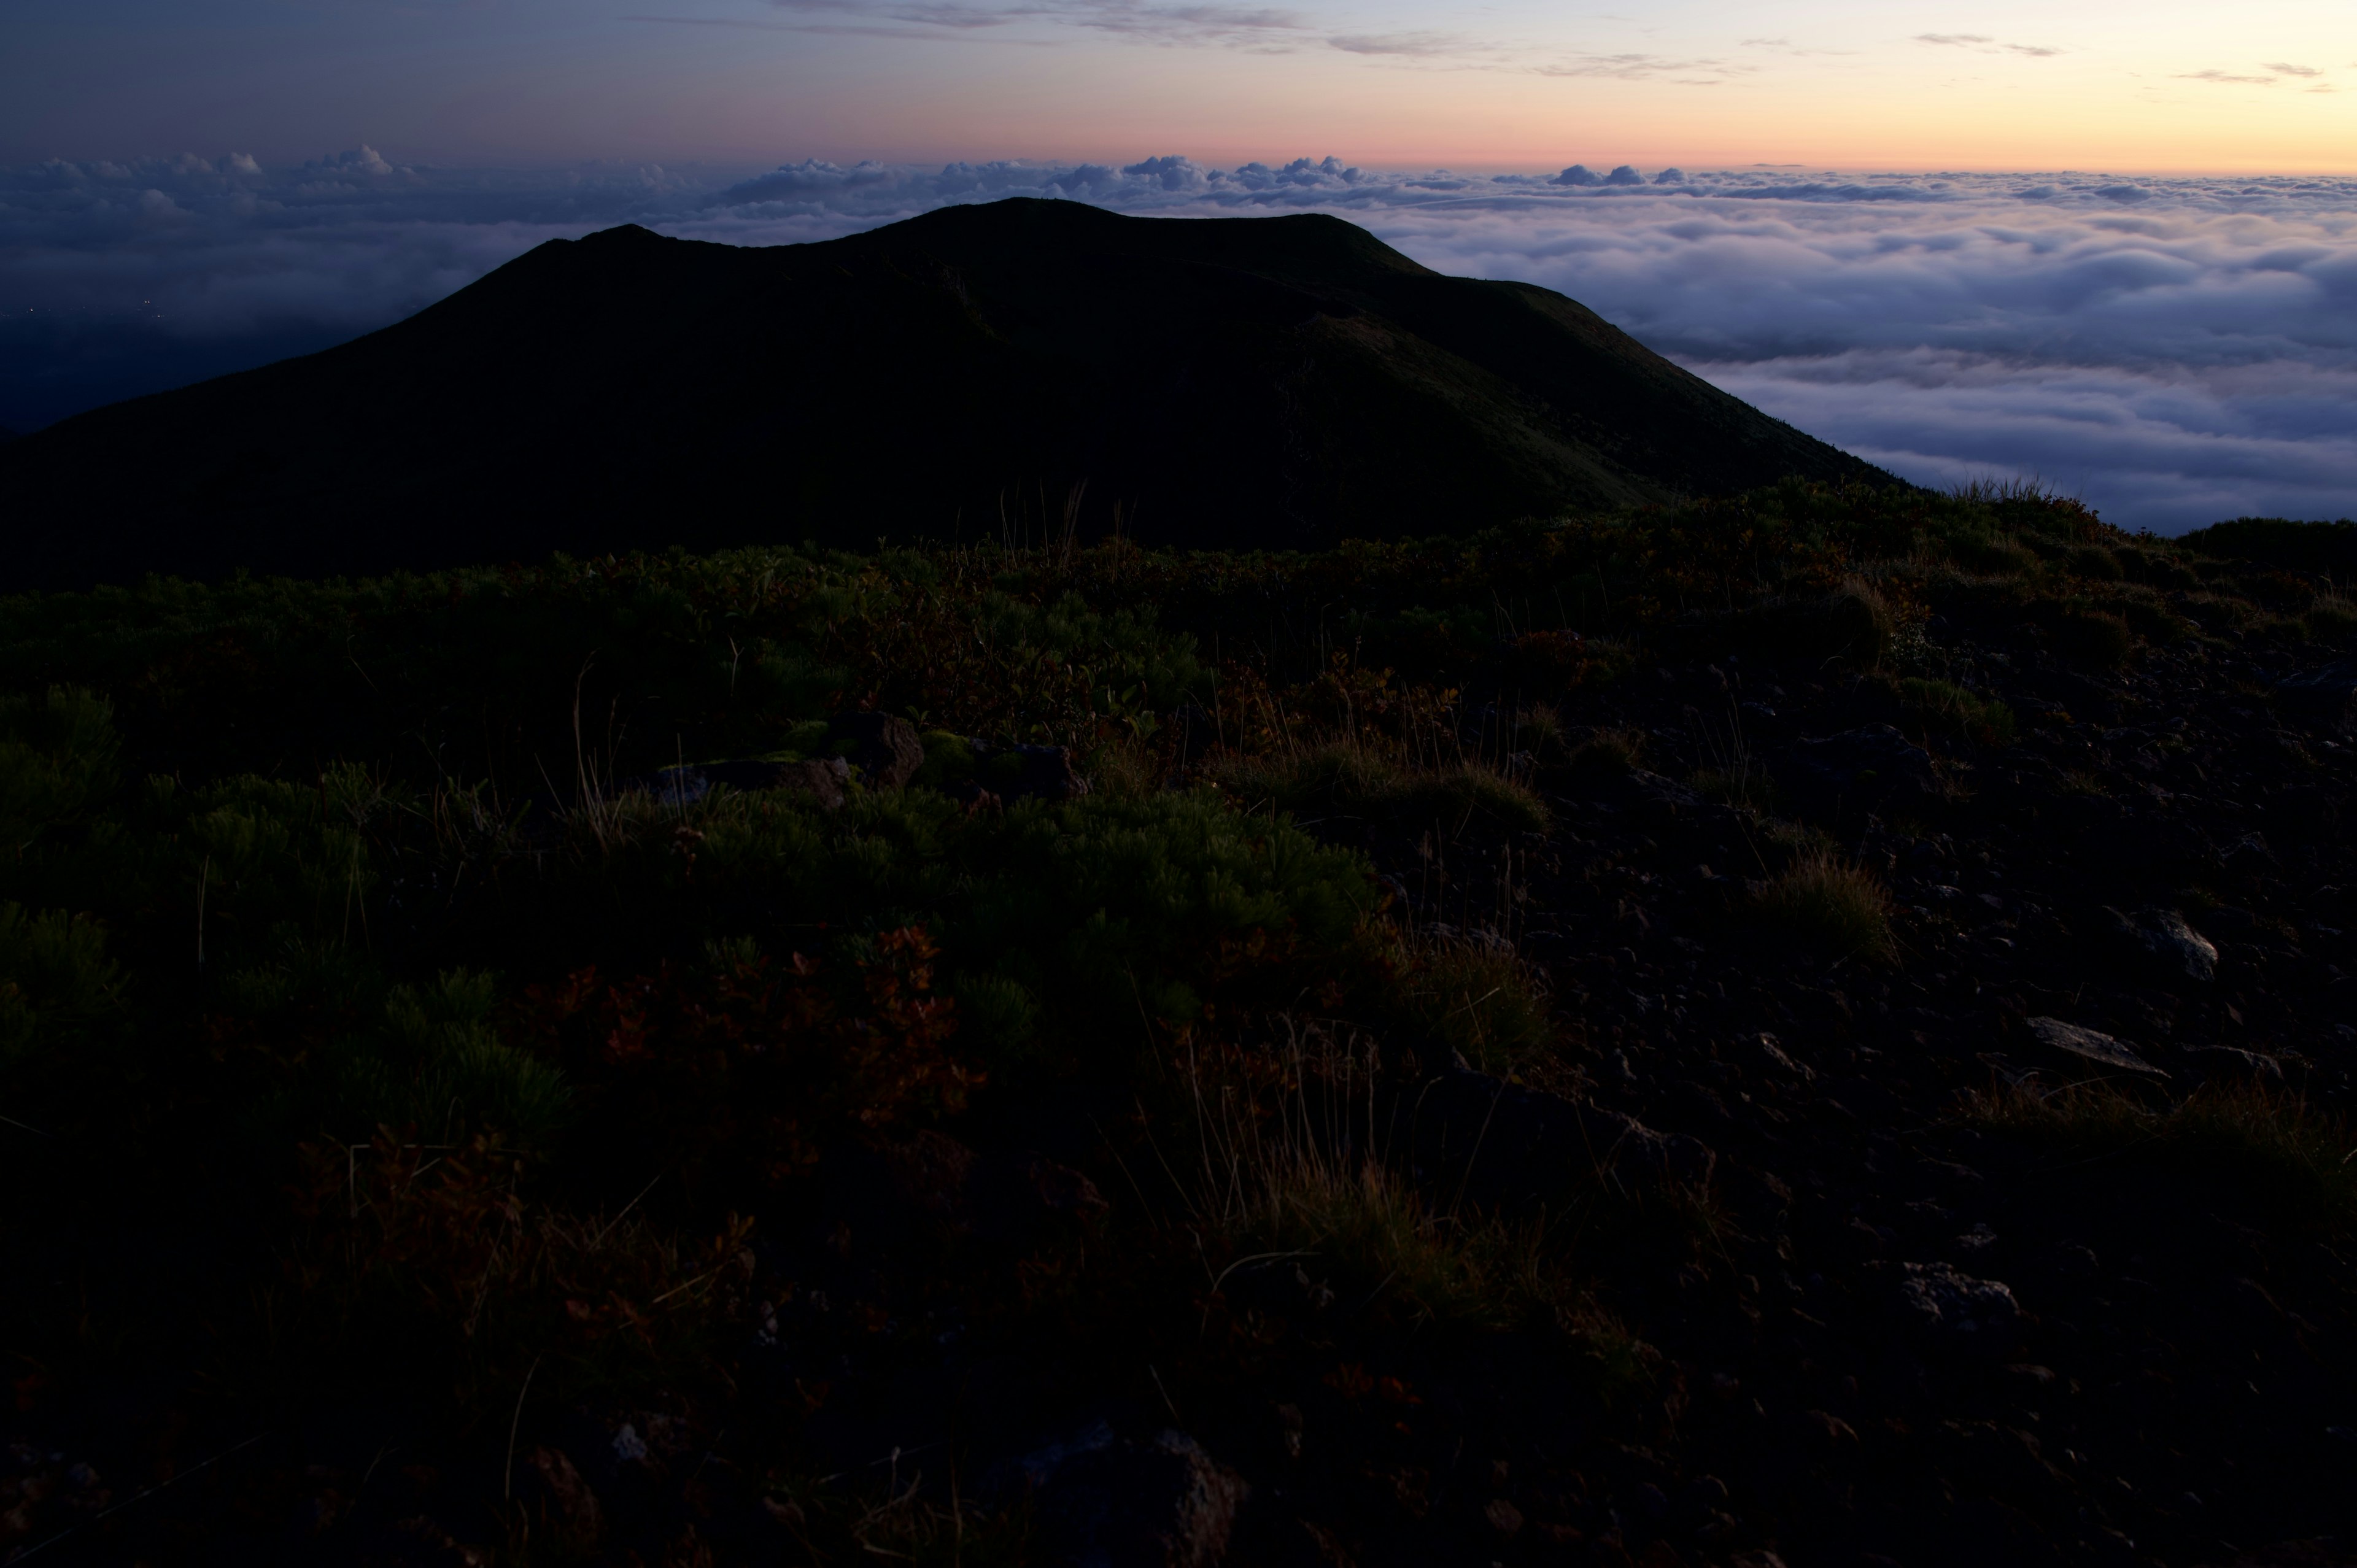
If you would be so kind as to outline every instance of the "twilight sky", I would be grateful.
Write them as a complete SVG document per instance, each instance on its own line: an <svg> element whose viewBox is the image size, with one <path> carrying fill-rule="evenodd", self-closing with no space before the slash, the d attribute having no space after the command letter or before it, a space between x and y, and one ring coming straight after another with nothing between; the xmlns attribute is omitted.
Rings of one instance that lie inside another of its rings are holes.
<svg viewBox="0 0 2357 1568"><path fill-rule="evenodd" d="M1140 158L1177 148L1220 164L1314 148L1361 166L1473 162L1494 170L1540 170L1581 156L1620 163L1819 163L1851 167L2109 167L2127 171L2350 172L2357 166L2357 6L2331 0L1652 0L1646 5L1431 5L1403 0L1157 3L1146 0L0 0L0 162L239 151L272 164L365 141L405 160L475 164L617 158L744 163L793 153L823 158Z"/></svg>
<svg viewBox="0 0 2357 1568"><path fill-rule="evenodd" d="M2307 0L2185 4L1671 0L1636 11L1499 4L1444 10L1384 0L1205 5L1112 0L0 0L0 424L24 431L96 403L318 348L398 319L541 241L633 220L672 233L750 244L825 238L952 201L1043 194L1168 215L1317 209L1359 221L1430 266L1559 287L1731 392L1921 483L2029 473L2082 494L2115 521L2171 532L2235 513L2357 514L2357 5Z"/></svg>
<svg viewBox="0 0 2357 1568"><path fill-rule="evenodd" d="M236 150L274 163L366 142L404 160L518 164L590 157L737 162L777 158L1138 157L1172 151L1222 163L1314 147L1363 166L1461 164L1530 171L1571 161L2020 168L2098 166L2128 171L2351 172L2357 164L2357 7L2334 0L1650 0L1644 5L1497 3L1448 6L1401 0L0 0L0 163Z"/></svg>

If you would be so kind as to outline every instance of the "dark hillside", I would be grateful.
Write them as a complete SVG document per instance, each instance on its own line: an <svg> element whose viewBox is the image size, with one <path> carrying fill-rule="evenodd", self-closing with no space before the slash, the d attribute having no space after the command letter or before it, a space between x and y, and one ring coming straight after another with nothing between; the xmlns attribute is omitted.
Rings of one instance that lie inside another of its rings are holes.
<svg viewBox="0 0 2357 1568"><path fill-rule="evenodd" d="M1733 499L1299 553L966 546L655 553L325 583L249 578L0 599L0 1564L725 1567L891 1561L1039 1568L2347 1568L2357 1536L2357 614L2328 577L2121 534L2072 501L1786 485Z"/></svg>
<svg viewBox="0 0 2357 1568"><path fill-rule="evenodd" d="M2240 518L2193 531L2179 541L2188 549L2223 559L2244 561L2300 572L2325 574L2343 585L2357 582L2357 523L2345 519L2335 522L2300 522L2279 519Z"/></svg>
<svg viewBox="0 0 2357 1568"><path fill-rule="evenodd" d="M1192 545L1314 546L1338 538L1469 529L1560 510L1728 492L1791 474L1832 481L1889 478L1674 367L1571 300L1534 286L1435 275L1351 225L1326 217L1195 220L1129 219L1075 203L1016 200L947 209L835 242L753 250L665 239L633 226L543 246L407 321L335 349L90 413L10 445L0 467L0 499L12 520L5 586L78 585L160 572L362 572L637 548L798 542L868 545L880 536L1050 537L1065 528Z"/></svg>

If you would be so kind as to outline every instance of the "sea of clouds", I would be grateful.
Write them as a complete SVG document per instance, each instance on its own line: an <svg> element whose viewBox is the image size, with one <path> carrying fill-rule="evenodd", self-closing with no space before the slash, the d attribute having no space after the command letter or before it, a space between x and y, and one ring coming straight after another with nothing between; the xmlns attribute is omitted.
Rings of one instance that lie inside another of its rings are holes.
<svg viewBox="0 0 2357 1568"><path fill-rule="evenodd" d="M2235 514L2334 518L2357 513L2357 178L2118 178L2098 175L1844 174L1785 167L1687 171L1577 166L1553 176L1365 171L1328 160L1214 169L1175 156L1130 164L789 165L766 172L600 166L553 172L405 167L363 147L294 167L264 167L243 156L40 166L0 172L0 424L26 430L91 405L326 346L401 318L544 240L630 220L684 237L759 245L832 238L951 203L1037 195L1167 216L1323 210L1350 219L1438 271L1533 281L1567 293L1719 386L1919 483L2028 475L2085 498L2113 521L2169 533Z"/></svg>

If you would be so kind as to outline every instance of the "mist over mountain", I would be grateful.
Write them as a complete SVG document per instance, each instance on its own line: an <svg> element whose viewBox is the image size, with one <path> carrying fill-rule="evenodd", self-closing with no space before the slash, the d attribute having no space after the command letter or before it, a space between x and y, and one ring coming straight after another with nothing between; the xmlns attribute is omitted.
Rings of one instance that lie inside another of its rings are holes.
<svg viewBox="0 0 2357 1568"><path fill-rule="evenodd" d="M831 242L754 249L666 239L632 225L543 246L408 320L337 349L79 415L11 446L0 488L28 528L7 573L10 586L68 586L161 572L359 572L634 547L1108 532L1188 544L1295 545L1472 527L1568 507L1604 507L1738 489L1788 475L1889 482L1890 477L1714 389L1565 296L1530 285L1444 277L1329 216L1178 220L1122 217L1078 203L1020 199L950 209Z"/></svg>

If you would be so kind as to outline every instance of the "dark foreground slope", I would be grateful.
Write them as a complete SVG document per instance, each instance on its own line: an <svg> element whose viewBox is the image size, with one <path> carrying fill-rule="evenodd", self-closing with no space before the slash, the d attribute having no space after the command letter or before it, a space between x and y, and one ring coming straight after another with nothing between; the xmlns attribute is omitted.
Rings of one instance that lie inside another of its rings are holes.
<svg viewBox="0 0 2357 1568"><path fill-rule="evenodd" d="M633 547L820 541L866 545L883 535L1046 536L1065 525L1184 543L1290 545L1477 526L1562 509L1728 491L1781 478L1888 478L1675 368L1571 300L1536 286L1436 275L1344 221L1316 216L1200 221L1126 218L1072 203L1016 200L949 209L835 242L756 250L670 240L632 226L543 246L408 321L336 349L83 414L10 446L0 481L11 524L6 585L69 585L165 572L383 570Z"/></svg>
<svg viewBox="0 0 2357 1568"><path fill-rule="evenodd" d="M2357 1523L2357 1339L2355 615L2325 581L2125 538L2071 504L1787 489L1745 500L1299 555L977 549L652 556L347 584L168 585L0 604L0 1563L361 1565L963 1563L1572 1568L2346 1568ZM600 789L681 761L736 759L743 793ZM963 737L1067 746L1090 783L985 758Z"/></svg>

